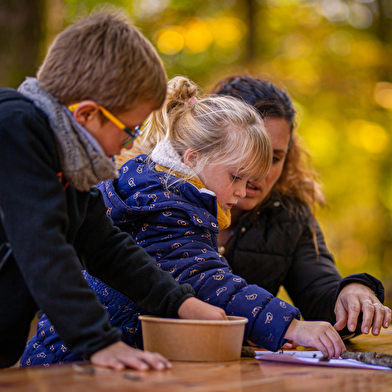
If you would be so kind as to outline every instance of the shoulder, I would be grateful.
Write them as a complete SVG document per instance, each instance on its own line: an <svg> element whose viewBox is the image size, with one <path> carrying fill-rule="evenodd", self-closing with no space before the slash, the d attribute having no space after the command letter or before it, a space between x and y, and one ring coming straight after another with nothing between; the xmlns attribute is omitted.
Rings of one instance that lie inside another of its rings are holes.
<svg viewBox="0 0 392 392"><path fill-rule="evenodd" d="M44 112L35 106L33 102L16 91L8 88L0 89L0 125L3 133L8 130L14 134L13 137L19 137L20 131L15 135L14 129L18 127L18 130L27 129L33 130L33 134L47 134L50 129L48 119Z"/></svg>
<svg viewBox="0 0 392 392"><path fill-rule="evenodd" d="M259 252L268 250L272 253L281 253L284 247L286 249L283 253L291 253L293 248L303 234L311 224L314 218L308 206L296 199L279 197L272 195L270 199L256 210L245 214L241 219L239 227L236 234L237 244L246 247L255 248Z"/></svg>
<svg viewBox="0 0 392 392"><path fill-rule="evenodd" d="M150 160L147 155L140 155L122 166L119 172L119 178L112 183L115 191L128 206L136 206L140 207L147 206L151 209L153 204L156 208L162 206L175 208L177 205L181 209L188 205L194 205L202 209L213 210L216 203L216 196L208 192L204 192L185 180L165 172L156 169L155 163Z"/></svg>
<svg viewBox="0 0 392 392"><path fill-rule="evenodd" d="M36 108L33 102L15 90L8 88L2 88L0 91L0 115L4 115L14 111L30 113L37 113L44 114L37 108Z"/></svg>
<svg viewBox="0 0 392 392"><path fill-rule="evenodd" d="M117 189L123 192L129 192L134 193L136 187L137 188L148 190L154 187L161 187L164 182L164 173L154 170L153 163L145 153L129 160L124 164L123 164L119 170L119 177L116 181L116 189Z"/></svg>
<svg viewBox="0 0 392 392"><path fill-rule="evenodd" d="M31 101L15 90L10 88L1 88L0 91L0 103L8 102L9 103L17 101L22 101L31 102Z"/></svg>
<svg viewBox="0 0 392 392"><path fill-rule="evenodd" d="M153 165L146 155L141 155L129 161L121 167L119 179L100 183L99 188L103 194L108 210L108 215L116 222L125 222L134 221L140 218L145 222L153 220L159 220L160 215L165 222L181 219L181 223L188 222L184 227L191 221L194 225L210 229L214 231L218 231L218 223L216 219L216 203L215 196L199 191L194 185L163 172L155 170Z"/></svg>
<svg viewBox="0 0 392 392"><path fill-rule="evenodd" d="M7 150L3 152L2 162L12 162L12 166L6 170L17 170L14 164L15 154L18 154L18 162L19 166L28 166L33 167L33 162L40 164L44 163L59 171L61 170L60 165L60 160L56 145L55 137L50 125L48 118L43 111L36 107L33 102L14 90L10 89L0 89L0 145L7 145ZM6 167L2 164L5 171Z"/></svg>
<svg viewBox="0 0 392 392"><path fill-rule="evenodd" d="M308 224L314 220L314 216L311 210L307 204L299 200L299 199L287 196L281 196L273 194L268 201L260 206L254 213L257 216L266 216L283 222L288 221L292 223L296 223L301 226Z"/></svg>

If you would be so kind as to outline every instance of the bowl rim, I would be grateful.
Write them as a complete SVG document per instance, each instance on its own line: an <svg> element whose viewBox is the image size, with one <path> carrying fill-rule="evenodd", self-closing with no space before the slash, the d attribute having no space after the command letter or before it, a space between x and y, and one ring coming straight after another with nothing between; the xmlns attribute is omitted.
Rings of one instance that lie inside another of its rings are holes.
<svg viewBox="0 0 392 392"><path fill-rule="evenodd" d="M211 320L189 319L171 318L167 318L151 315L139 315L138 318L142 321L150 321L156 323L174 324L185 325L206 325L227 326L242 325L249 322L248 318L237 316L227 316L228 320Z"/></svg>

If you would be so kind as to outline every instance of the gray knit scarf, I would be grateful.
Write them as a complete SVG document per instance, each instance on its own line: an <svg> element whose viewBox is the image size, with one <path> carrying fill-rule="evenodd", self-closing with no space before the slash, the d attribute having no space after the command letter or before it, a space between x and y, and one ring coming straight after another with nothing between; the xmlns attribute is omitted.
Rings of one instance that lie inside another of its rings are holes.
<svg viewBox="0 0 392 392"><path fill-rule="evenodd" d="M42 110L48 117L50 126L54 134L58 146L64 179L72 186L80 191L88 191L93 186L97 184L101 181L117 177L118 175L114 161L106 155L102 148L93 136L78 123L74 120L72 115L68 109L63 105L52 95L41 88L36 78L27 78L20 86L18 90L21 94L34 102L35 106Z"/></svg>
<svg viewBox="0 0 392 392"><path fill-rule="evenodd" d="M188 166L182 162L181 158L171 145L170 140L165 140L156 144L155 148L153 150L150 155L152 160L160 165L165 167L172 171L176 171L189 176L197 176L193 169Z"/></svg>

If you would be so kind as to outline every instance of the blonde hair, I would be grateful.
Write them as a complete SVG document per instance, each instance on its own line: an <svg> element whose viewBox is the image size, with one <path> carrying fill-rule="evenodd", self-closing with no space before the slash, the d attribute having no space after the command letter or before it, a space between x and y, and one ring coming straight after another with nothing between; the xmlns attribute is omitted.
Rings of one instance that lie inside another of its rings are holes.
<svg viewBox="0 0 392 392"><path fill-rule="evenodd" d="M132 25L127 17L121 12L112 12L101 10L93 13L70 26L57 36L37 74L40 86L65 104L75 103L84 100L91 99L114 113L119 113L132 109L141 102L149 101L156 104L155 109L159 108L165 99L167 78L162 62L152 44Z"/></svg>
<svg viewBox="0 0 392 392"><path fill-rule="evenodd" d="M160 110L153 113L145 129L143 139L148 140L151 146L165 140L170 140L171 145L181 158L189 147L201 154L194 171L199 172L207 165L225 164L236 168L236 174L254 177L266 175L270 168L272 160L272 150L269 138L265 130L262 120L256 111L250 106L230 97L209 97L201 99L196 99L198 92L197 86L187 78L178 76L169 81L167 96L164 104Z"/></svg>

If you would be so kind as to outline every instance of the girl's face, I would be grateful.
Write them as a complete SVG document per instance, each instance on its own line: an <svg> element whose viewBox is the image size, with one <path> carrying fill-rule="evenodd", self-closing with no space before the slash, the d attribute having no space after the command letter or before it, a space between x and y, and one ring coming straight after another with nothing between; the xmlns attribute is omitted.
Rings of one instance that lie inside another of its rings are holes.
<svg viewBox="0 0 392 392"><path fill-rule="evenodd" d="M236 205L240 198L244 198L246 194L246 185L250 178L243 176L241 178L236 176L232 166L221 164L216 165L206 165L201 172L197 173L201 181L202 181L206 188L212 191L216 194L218 204L224 212Z"/></svg>
<svg viewBox="0 0 392 392"><path fill-rule="evenodd" d="M259 181L253 180L249 180L246 187L246 196L242 198L238 201L237 208L243 210L249 211L258 205L267 200L273 187L280 177L284 166L285 160L288 150L288 146L290 139L290 126L286 120L278 117L264 118L264 124L267 132L270 138L273 150L273 161L272 166L267 176L263 179Z"/></svg>

